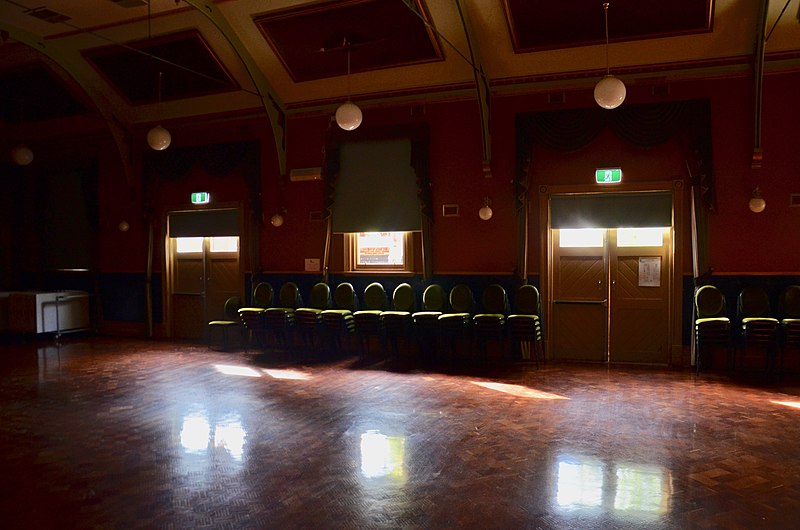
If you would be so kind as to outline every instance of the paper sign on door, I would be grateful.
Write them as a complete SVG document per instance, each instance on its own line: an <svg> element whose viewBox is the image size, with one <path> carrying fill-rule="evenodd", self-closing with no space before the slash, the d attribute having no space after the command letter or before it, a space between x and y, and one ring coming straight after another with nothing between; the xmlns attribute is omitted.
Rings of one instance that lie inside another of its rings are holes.
<svg viewBox="0 0 800 530"><path fill-rule="evenodd" d="M661 273L661 256L655 257L639 257L639 286L644 287L660 287Z"/></svg>

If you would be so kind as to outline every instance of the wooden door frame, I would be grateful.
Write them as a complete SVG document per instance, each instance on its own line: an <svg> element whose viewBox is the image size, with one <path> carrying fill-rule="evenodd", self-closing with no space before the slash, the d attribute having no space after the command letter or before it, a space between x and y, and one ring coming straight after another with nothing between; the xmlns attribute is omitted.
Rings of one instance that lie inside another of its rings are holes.
<svg viewBox="0 0 800 530"><path fill-rule="evenodd" d="M552 335L552 295L553 267L550 198L554 195L589 195L593 194L651 192L670 192L672 196L672 245L671 266L669 312L670 318L668 339L670 351L668 362L670 366L682 366L683 355L682 334L682 313L684 229L688 220L684 219L685 188L683 180L659 181L623 183L612 185L543 185L539 187L538 208L540 235L540 286L545 332L544 336L545 352L550 352L550 339Z"/></svg>
<svg viewBox="0 0 800 530"><path fill-rule="evenodd" d="M191 205L178 205L163 208L161 219L161 240L163 244L163 255L162 260L163 266L162 289L162 324L166 338L173 338L172 303L172 276L174 264L171 258L171 251L168 230L168 214L179 212L189 212L209 210L225 210L234 209L238 211L240 231L239 240L239 272L240 298L244 301L245 269L243 262L243 250L247 236L247 227L244 222L244 208L241 201L235 202L223 202L211 204L201 207L191 207Z"/></svg>

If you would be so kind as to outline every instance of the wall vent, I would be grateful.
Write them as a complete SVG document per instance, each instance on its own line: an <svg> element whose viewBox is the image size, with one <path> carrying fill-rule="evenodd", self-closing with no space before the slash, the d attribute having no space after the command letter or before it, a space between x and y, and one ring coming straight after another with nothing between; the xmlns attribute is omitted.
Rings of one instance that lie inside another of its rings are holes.
<svg viewBox="0 0 800 530"><path fill-rule="evenodd" d="M126 8L132 8L139 7L147 5L147 1L143 0L109 0L113 3L121 7Z"/></svg>
<svg viewBox="0 0 800 530"><path fill-rule="evenodd" d="M322 176L322 167L314 167L312 168L304 168L292 169L290 172L289 178L291 182L310 181L321 180Z"/></svg>
<svg viewBox="0 0 800 530"><path fill-rule="evenodd" d="M65 15L44 7L39 7L27 11L26 13L30 16L54 24L64 22L69 20L72 18L66 15Z"/></svg>

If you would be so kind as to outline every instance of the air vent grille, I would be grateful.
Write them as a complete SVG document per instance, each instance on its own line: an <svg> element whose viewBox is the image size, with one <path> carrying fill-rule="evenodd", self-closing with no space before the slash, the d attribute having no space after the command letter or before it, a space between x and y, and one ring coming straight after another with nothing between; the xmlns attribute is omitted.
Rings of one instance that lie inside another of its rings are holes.
<svg viewBox="0 0 800 530"><path fill-rule="evenodd" d="M66 15L65 15L44 7L40 7L27 11L27 14L35 18L54 24L64 22L69 20L72 18Z"/></svg>

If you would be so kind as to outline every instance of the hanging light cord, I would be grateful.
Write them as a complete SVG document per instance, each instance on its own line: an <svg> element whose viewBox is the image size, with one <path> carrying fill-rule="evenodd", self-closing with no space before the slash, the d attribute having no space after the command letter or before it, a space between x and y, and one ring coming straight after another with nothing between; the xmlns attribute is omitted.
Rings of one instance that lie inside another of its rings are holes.
<svg viewBox="0 0 800 530"><path fill-rule="evenodd" d="M351 87L350 75L351 69L351 46L346 37L343 43L347 50L347 101L350 101Z"/></svg>
<svg viewBox="0 0 800 530"><path fill-rule="evenodd" d="M608 19L608 12L609 2L603 3L605 19L605 50L607 71L606 75L610 75L609 56L609 42Z"/></svg>

